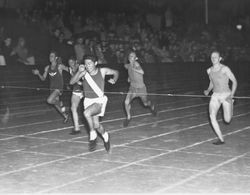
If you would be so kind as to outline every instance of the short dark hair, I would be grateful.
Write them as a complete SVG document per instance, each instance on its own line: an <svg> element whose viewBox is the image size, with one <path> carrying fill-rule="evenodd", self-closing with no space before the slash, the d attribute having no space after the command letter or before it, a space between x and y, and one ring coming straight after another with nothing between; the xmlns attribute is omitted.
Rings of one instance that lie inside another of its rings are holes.
<svg viewBox="0 0 250 195"><path fill-rule="evenodd" d="M97 60L97 59L94 55L88 54L90 55L85 55L84 58L84 62L86 60L90 60L94 62L98 61Z"/></svg>
<svg viewBox="0 0 250 195"><path fill-rule="evenodd" d="M56 57L59 57L57 51L53 50L52 51L51 49L50 54L52 53L55 54Z"/></svg>
<svg viewBox="0 0 250 195"><path fill-rule="evenodd" d="M71 56L68 60L71 60L76 61L76 60L75 56Z"/></svg>

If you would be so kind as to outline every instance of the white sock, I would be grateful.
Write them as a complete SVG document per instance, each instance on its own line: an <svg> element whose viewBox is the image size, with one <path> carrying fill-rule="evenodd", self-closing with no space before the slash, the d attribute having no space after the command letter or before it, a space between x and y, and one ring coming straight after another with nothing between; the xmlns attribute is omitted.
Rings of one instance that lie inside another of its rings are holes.
<svg viewBox="0 0 250 195"><path fill-rule="evenodd" d="M108 142L109 138L109 136L107 132L106 132L103 134L102 135L105 142Z"/></svg>
<svg viewBox="0 0 250 195"><path fill-rule="evenodd" d="M61 109L62 112L65 112L66 110L65 106L64 108L63 106Z"/></svg>
<svg viewBox="0 0 250 195"><path fill-rule="evenodd" d="M95 140L97 137L97 135L96 131L92 131L94 130L90 131L90 140Z"/></svg>

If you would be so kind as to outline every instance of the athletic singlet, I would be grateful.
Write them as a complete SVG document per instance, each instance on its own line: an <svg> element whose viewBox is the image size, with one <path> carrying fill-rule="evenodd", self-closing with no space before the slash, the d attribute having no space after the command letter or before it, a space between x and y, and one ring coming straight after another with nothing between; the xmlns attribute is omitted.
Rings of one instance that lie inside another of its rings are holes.
<svg viewBox="0 0 250 195"><path fill-rule="evenodd" d="M130 85L133 87L137 88L141 88L145 86L143 78L143 74L139 73L134 70L133 69L131 66L132 65L128 65L128 74L130 81Z"/></svg>
<svg viewBox="0 0 250 195"><path fill-rule="evenodd" d="M76 82L78 83L73 84L73 92L82 92L83 91L82 86L82 82L80 81ZM72 68L69 68L70 74L72 77L78 72L73 72Z"/></svg>
<svg viewBox="0 0 250 195"><path fill-rule="evenodd" d="M96 93L93 90L86 80L86 79L83 80L84 96L87 98L96 98L98 97ZM104 92L104 80L101 73L100 69L98 67L98 71L96 75L90 75L92 78L103 92Z"/></svg>
<svg viewBox="0 0 250 195"><path fill-rule="evenodd" d="M227 75L222 72L223 65L219 70L215 72L210 69L210 73L209 73L211 80L213 84L213 92L218 93L226 92L230 92L229 83L229 79Z"/></svg>
<svg viewBox="0 0 250 195"><path fill-rule="evenodd" d="M50 89L56 89L63 90L63 77L60 73L58 69L58 65L56 65L55 69L52 70L50 65L50 67L49 67L48 71L50 82Z"/></svg>

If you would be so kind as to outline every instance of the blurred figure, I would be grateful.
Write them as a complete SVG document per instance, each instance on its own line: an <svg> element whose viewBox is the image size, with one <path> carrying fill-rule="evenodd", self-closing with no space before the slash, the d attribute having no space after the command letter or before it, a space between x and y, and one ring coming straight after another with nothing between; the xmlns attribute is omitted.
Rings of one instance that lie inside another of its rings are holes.
<svg viewBox="0 0 250 195"><path fill-rule="evenodd" d="M12 39L9 37L5 38L5 39L3 43L2 49L2 53L4 57L6 64L7 65L9 66L12 65L14 59L11 55L12 50L13 51L12 43Z"/></svg>
<svg viewBox="0 0 250 195"><path fill-rule="evenodd" d="M26 41L23 37L19 37L18 42L16 46L11 53L11 56L16 55L17 55L17 61L23 64L28 65L35 65L35 57L30 54L28 49L26 45Z"/></svg>
<svg viewBox="0 0 250 195"><path fill-rule="evenodd" d="M74 50L76 58L76 60L80 63L82 63L84 55L85 55L85 51L84 42L82 37L78 37L76 40L76 42L74 46Z"/></svg>
<svg viewBox="0 0 250 195"><path fill-rule="evenodd" d="M82 82L80 81L76 81L78 82L72 83L69 84L73 85L73 89L71 99L71 110L73 118L74 128L70 134L72 135L79 134L80 132L79 122L78 109L77 111L80 102L83 97L83 89ZM79 64L75 58L73 57L72 57L68 60L69 68L71 76L72 77L78 72Z"/></svg>
<svg viewBox="0 0 250 195"><path fill-rule="evenodd" d="M6 87L8 83L7 81L8 77L8 72L7 67L1 67L0 70L0 104L0 118L1 122L3 125L7 124L10 118L10 111L9 98L10 93L9 92L7 87L6 89Z"/></svg>

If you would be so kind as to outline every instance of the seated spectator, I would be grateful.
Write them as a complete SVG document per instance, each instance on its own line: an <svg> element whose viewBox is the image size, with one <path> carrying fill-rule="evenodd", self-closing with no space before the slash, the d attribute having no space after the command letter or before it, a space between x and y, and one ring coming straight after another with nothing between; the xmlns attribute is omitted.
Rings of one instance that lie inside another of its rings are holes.
<svg viewBox="0 0 250 195"><path fill-rule="evenodd" d="M4 57L5 56L1 54L1 50L0 52L0 66L6 66L6 62Z"/></svg>
<svg viewBox="0 0 250 195"><path fill-rule="evenodd" d="M0 64L4 65L5 62L5 65L11 65L13 62L14 58L12 56L11 58L11 53L13 49L12 44L12 39L9 37L7 37L3 42L3 44L1 48L1 52L0 52L4 59L1 59L5 61L3 62L4 61L0 62Z"/></svg>
<svg viewBox="0 0 250 195"><path fill-rule="evenodd" d="M17 61L23 64L28 65L35 65L35 60L34 56L32 56L29 52L28 48L26 46L26 42L24 38L22 37L21 36L18 40L17 46L15 47L14 48L11 53L11 56L16 55L17 57Z"/></svg>
<svg viewBox="0 0 250 195"><path fill-rule="evenodd" d="M167 62L173 62L173 61L170 56L170 54L165 45L164 47L163 45L162 49L157 48L153 47L153 49L155 53L160 60L160 62L164 63Z"/></svg>
<svg viewBox="0 0 250 195"><path fill-rule="evenodd" d="M55 40L55 41L54 45L52 49L57 51L58 55L60 55L62 59L62 61L65 65L66 64L69 57L74 55L74 51L72 45L69 45L66 40L65 41L64 34L61 32L60 31L58 38L58 40Z"/></svg>
<svg viewBox="0 0 250 195"><path fill-rule="evenodd" d="M96 55L98 60L98 64L106 64L107 62L105 58L102 50L101 45L99 42L96 46Z"/></svg>

